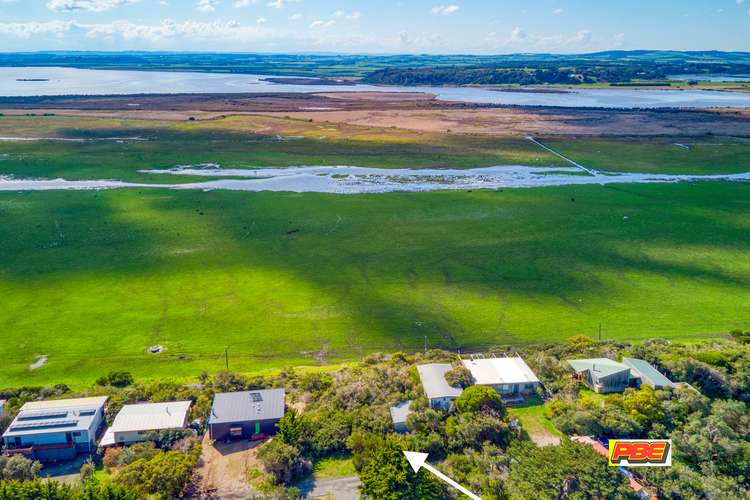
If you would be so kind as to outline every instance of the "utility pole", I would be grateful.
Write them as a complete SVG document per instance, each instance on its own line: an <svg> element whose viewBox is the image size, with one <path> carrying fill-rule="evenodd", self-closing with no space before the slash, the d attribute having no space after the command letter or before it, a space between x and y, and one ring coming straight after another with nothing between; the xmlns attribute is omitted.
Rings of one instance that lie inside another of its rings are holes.
<svg viewBox="0 0 750 500"><path fill-rule="evenodd" d="M225 347L225 362L227 372L229 370L228 357L228 347L229 346Z"/></svg>
<svg viewBox="0 0 750 500"><path fill-rule="evenodd" d="M601 342L602 338L602 325L600 321L599 325L599 329L598 336L599 341Z"/></svg>
<svg viewBox="0 0 750 500"><path fill-rule="evenodd" d="M426 354L427 348L427 337L425 334L424 339L424 350Z"/></svg>

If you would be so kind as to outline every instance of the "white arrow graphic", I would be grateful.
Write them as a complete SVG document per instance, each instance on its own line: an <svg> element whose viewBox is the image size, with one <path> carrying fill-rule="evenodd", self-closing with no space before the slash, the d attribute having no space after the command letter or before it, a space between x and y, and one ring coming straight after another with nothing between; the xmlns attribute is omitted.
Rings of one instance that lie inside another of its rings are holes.
<svg viewBox="0 0 750 500"><path fill-rule="evenodd" d="M474 500L481 500L481 498L445 475L426 462L428 455L427 453L404 451L405 456L416 474L421 468L424 468L444 482L463 493Z"/></svg>

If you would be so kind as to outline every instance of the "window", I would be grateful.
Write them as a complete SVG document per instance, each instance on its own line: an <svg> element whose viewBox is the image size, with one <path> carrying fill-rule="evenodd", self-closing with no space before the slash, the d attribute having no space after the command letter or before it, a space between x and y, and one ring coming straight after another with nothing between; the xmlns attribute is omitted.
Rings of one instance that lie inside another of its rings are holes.
<svg viewBox="0 0 750 500"><path fill-rule="evenodd" d="M75 431L74 433L73 431L73 436L76 437L80 437L82 433L79 431Z"/></svg>

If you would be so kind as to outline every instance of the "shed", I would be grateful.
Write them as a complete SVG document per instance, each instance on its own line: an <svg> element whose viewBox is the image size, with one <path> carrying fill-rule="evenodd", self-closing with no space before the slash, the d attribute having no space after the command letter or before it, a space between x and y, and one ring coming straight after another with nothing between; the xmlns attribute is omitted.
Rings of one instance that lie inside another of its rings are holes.
<svg viewBox="0 0 750 500"><path fill-rule="evenodd" d="M127 445L146 440L151 433L161 431L186 428L188 424L189 411L192 401L181 401L179 402L148 403L125 405L116 416L111 426L106 432L100 444L101 446L120 445Z"/></svg>
<svg viewBox="0 0 750 500"><path fill-rule="evenodd" d="M462 392L461 388L452 386L445 380L445 374L453 369L450 364L426 364L424 365L418 365L417 368L424 390L432 408L448 409L452 401L456 399Z"/></svg>
<svg viewBox="0 0 750 500"><path fill-rule="evenodd" d="M261 435L271 435L276 433L276 424L283 418L285 411L285 389L270 389L216 394L208 423L210 438L214 440L223 440L233 438L246 438Z"/></svg>
<svg viewBox="0 0 750 500"><path fill-rule="evenodd" d="M648 385L656 389L674 389L677 385L661 373L652 365L646 361L641 359L624 357L621 362L631 369L631 378L635 378L639 379L639 383Z"/></svg>
<svg viewBox="0 0 750 500"><path fill-rule="evenodd" d="M588 359L568 360L568 363L582 379L590 389L598 393L622 392L627 388L630 382L630 369L627 365L605 358L594 358Z"/></svg>
<svg viewBox="0 0 750 500"><path fill-rule="evenodd" d="M395 432L403 433L408 432L407 422L408 416L412 413L411 406L412 400L400 402L390 408L390 412L392 419Z"/></svg>

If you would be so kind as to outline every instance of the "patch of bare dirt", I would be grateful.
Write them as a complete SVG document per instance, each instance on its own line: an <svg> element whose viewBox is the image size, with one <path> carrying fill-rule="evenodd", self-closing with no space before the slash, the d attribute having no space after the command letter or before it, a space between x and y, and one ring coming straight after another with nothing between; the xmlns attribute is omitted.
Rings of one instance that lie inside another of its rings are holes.
<svg viewBox="0 0 750 500"><path fill-rule="evenodd" d="M426 132L448 132L470 134L509 135L586 135L593 136L612 135L704 135L708 133L719 135L750 136L750 113L745 110L722 110L700 111L654 110L633 111L562 108L513 108L447 109L375 109L324 111L306 111L286 113L285 116L318 122L344 123L352 125L404 129ZM275 112L262 114L278 116Z"/></svg>
<svg viewBox="0 0 750 500"><path fill-rule="evenodd" d="M197 472L201 478L201 491L205 496L226 499L245 499L253 492L247 481L247 470L261 465L257 457L257 448L265 441L257 442L251 442L247 440L241 440L228 443L216 443L212 445L207 433L203 440L201 462Z"/></svg>

